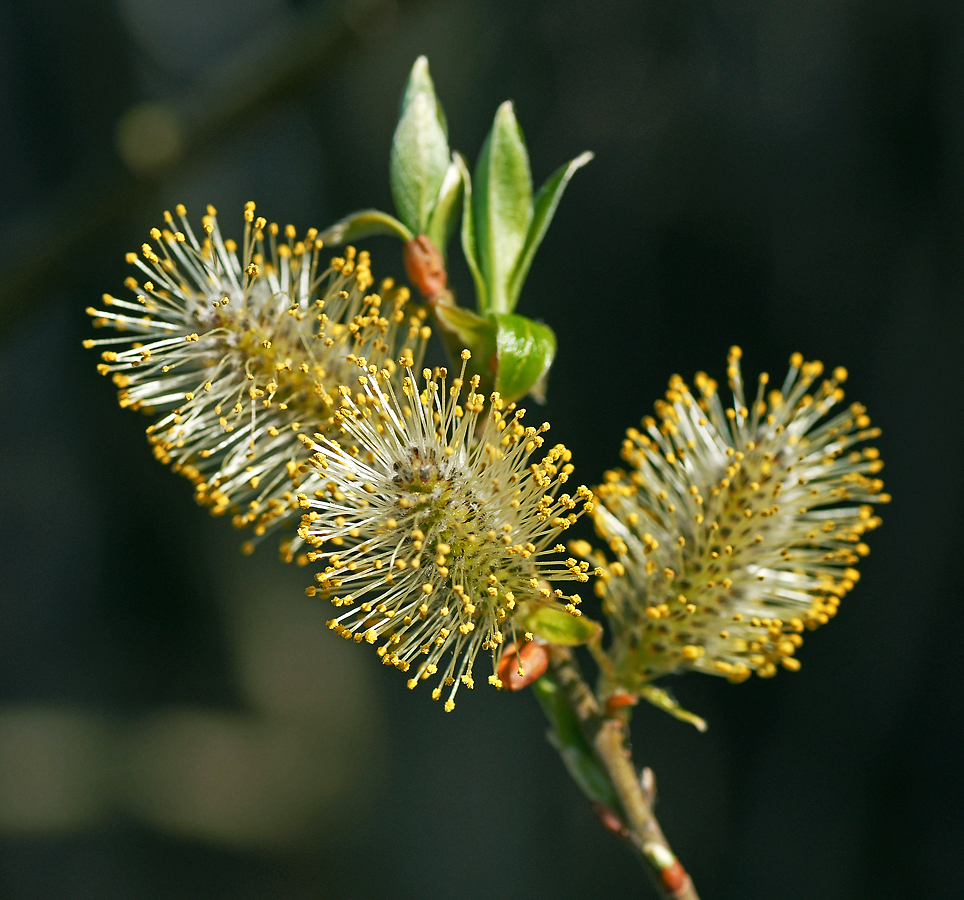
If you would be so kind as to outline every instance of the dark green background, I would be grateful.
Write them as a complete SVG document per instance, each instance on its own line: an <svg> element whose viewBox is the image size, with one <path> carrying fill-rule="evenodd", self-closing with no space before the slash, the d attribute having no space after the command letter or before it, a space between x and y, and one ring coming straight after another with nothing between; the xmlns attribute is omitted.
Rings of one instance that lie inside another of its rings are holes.
<svg viewBox="0 0 964 900"><path fill-rule="evenodd" d="M723 375L727 347L739 342L749 378L764 369L780 378L792 350L851 370L847 396L870 407L893 497L858 586L831 625L806 639L801 673L738 686L692 675L669 684L684 704L711 721L705 736L654 711L640 710L634 730L637 758L656 769L663 826L706 899L960 898L964 893L961 541L964 319L964 5L950 2L568 2L433 0L382 7L371 22L359 6L331 20L332 51L262 102L220 125L216 115L241 89L209 93L229 65L236 85L271 78L275 65L249 62L278 26L319 9L307 2L8 2L0 4L0 314L0 895L11 900L537 898L646 897L636 862L594 819L546 742L534 698L479 689L448 716L395 672L324 630L325 609L302 598L307 572L280 566L268 544L246 560L231 527L194 506L189 486L152 461L139 416L119 409L81 341L91 331L83 308L122 288L125 251L138 247L165 208L184 201L197 218L212 201L226 233L238 231L243 201L254 198L269 219L323 227L355 207L389 207L388 152L400 90L415 55L428 53L454 145L474 159L499 101L515 99L537 181L586 148L598 158L575 177L532 270L518 311L552 324L560 341L545 414L588 483L616 462L622 431L650 411L672 373ZM176 100L184 109L209 96L205 130L178 164L150 179L127 174L115 150L115 123L134 102ZM402 274L397 244L371 241L377 274ZM453 284L469 296L468 271L454 263ZM280 56L309 52L287 40Z"/></svg>

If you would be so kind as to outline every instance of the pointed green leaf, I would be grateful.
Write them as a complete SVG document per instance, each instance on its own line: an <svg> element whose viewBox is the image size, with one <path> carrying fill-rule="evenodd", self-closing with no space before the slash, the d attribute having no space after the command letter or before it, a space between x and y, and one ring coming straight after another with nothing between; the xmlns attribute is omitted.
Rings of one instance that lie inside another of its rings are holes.
<svg viewBox="0 0 964 900"><path fill-rule="evenodd" d="M491 319L481 317L470 310L457 306L451 302L433 302L431 308L439 327L438 331L453 362L458 360L463 349L471 350L472 357L467 367L467 375L478 374L482 380L482 393L486 394L492 389L497 355L497 326Z"/></svg>
<svg viewBox="0 0 964 900"><path fill-rule="evenodd" d="M404 90L400 105L399 116L400 120L417 93L425 93L435 99L437 118L447 139L448 135L447 122L441 104L438 102L434 84L430 74L428 61L426 56L422 55L414 63Z"/></svg>
<svg viewBox="0 0 964 900"><path fill-rule="evenodd" d="M450 156L444 121L424 57L420 57L414 66L403 96L400 120L396 129L391 150L390 165L391 190L399 218L414 234L424 233L450 163Z"/></svg>
<svg viewBox="0 0 964 900"><path fill-rule="evenodd" d="M438 303L433 306L433 310L442 328L456 334L461 342L459 349L468 349L474 353L481 354L486 351L493 355L496 351L496 326L490 319L481 317L470 310L452 304Z"/></svg>
<svg viewBox="0 0 964 900"><path fill-rule="evenodd" d="M453 160L446 173L437 197L425 232L442 254L443 260L446 260L446 250L452 234L459 211L463 188L463 181L459 165Z"/></svg>
<svg viewBox="0 0 964 900"><path fill-rule="evenodd" d="M349 243L377 235L394 235L406 242L413 239L412 233L400 222L389 214L372 209L352 213L331 226L319 235L325 245L331 246Z"/></svg>
<svg viewBox="0 0 964 900"><path fill-rule="evenodd" d="M492 128L483 145L476 168L473 213L478 258L488 294L488 309L499 313L512 311L508 295L509 281L524 247L532 218L532 183L528 155L523 135L516 119L511 101L506 101L497 110Z"/></svg>
<svg viewBox="0 0 964 900"><path fill-rule="evenodd" d="M473 194L472 181L464 158L457 151L453 156L453 161L458 168L462 177L463 185L463 205L461 239L464 256L472 274L476 290L476 306L480 313L485 313L488 309L488 294L479 261L472 208L473 204Z"/></svg>
<svg viewBox="0 0 964 900"><path fill-rule="evenodd" d="M587 798L611 809L619 809L620 804L608 777L582 733L576 716L563 693L548 674L533 683L533 690L551 726L547 737L559 754L568 772Z"/></svg>
<svg viewBox="0 0 964 900"><path fill-rule="evenodd" d="M499 314L493 313L489 316L497 325L498 370L496 388L508 402L531 392L539 402L544 402L544 388L546 379L556 351L556 340L553 331L546 325L516 314Z"/></svg>
<svg viewBox="0 0 964 900"><path fill-rule="evenodd" d="M667 691L650 684L646 684L639 691L640 695L650 703L667 712L675 718L693 725L701 732L705 732L708 726L704 719L682 708L670 695Z"/></svg>
<svg viewBox="0 0 964 900"><path fill-rule="evenodd" d="M522 621L527 630L549 642L564 646L574 646L586 643L599 633L602 626L597 622L584 616L575 616L560 608L544 604L528 603L522 614Z"/></svg>
<svg viewBox="0 0 964 900"><path fill-rule="evenodd" d="M551 222L566 187L575 172L594 158L594 154L587 151L557 169L538 191L534 201L533 217L526 237L524 246L510 278L507 290L509 309L514 309L536 252Z"/></svg>

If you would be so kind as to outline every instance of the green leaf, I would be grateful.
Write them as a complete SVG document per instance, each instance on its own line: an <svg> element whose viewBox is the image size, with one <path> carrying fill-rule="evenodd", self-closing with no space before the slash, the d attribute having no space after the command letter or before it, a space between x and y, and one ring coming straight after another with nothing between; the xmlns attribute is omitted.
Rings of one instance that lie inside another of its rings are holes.
<svg viewBox="0 0 964 900"><path fill-rule="evenodd" d="M390 179L393 198L399 218L414 234L424 233L450 163L450 157L445 124L424 57L420 57L414 65L403 95L401 115L393 140L390 159Z"/></svg>
<svg viewBox="0 0 964 900"><path fill-rule="evenodd" d="M677 719L691 724L701 732L705 732L708 726L704 719L682 708L666 691L651 684L646 684L639 691L639 695L655 706L667 712Z"/></svg>
<svg viewBox="0 0 964 900"><path fill-rule="evenodd" d="M516 314L506 313L501 314L493 313L489 316L497 325L498 372L496 382L496 388L508 402L530 393L540 402L544 402L545 382L556 351L556 339L552 330L546 325Z"/></svg>
<svg viewBox="0 0 964 900"><path fill-rule="evenodd" d="M618 799L607 775L583 735L575 714L562 692L547 674L534 682L532 688L551 726L547 737L559 754L569 774L588 799L615 810L621 808Z"/></svg>
<svg viewBox="0 0 964 900"><path fill-rule="evenodd" d="M438 331L453 362L459 359L462 349L469 349L473 355L467 367L467 375L477 374L483 379L482 394L491 390L494 380L494 373L497 357L497 327L491 319L481 317L472 311L455 305L451 302L435 302L430 305L439 327Z"/></svg>
<svg viewBox="0 0 964 900"><path fill-rule="evenodd" d="M448 135L447 122L440 102L438 102L434 84L430 74L427 56L420 55L414 63L401 99L399 115L400 120L418 92L423 93L435 98L437 117L447 139Z"/></svg>
<svg viewBox="0 0 964 900"><path fill-rule="evenodd" d="M442 328L456 335L461 342L453 358L457 358L462 349L467 349L478 355L493 355L496 351L496 324L489 319L482 317L468 309L449 303L438 303L433 306L433 310Z"/></svg>
<svg viewBox="0 0 964 900"><path fill-rule="evenodd" d="M543 604L530 603L522 613L525 628L548 642L564 646L574 646L586 643L594 638L601 630L601 624L584 616L575 616L562 609Z"/></svg>
<svg viewBox="0 0 964 900"><path fill-rule="evenodd" d="M464 158L457 151L452 157L461 174L463 183L463 206L461 240L464 255L474 280L476 291L477 309L484 313L488 308L488 294L485 281L481 269L479 261L472 208L473 204L473 191L471 177Z"/></svg>
<svg viewBox="0 0 964 900"><path fill-rule="evenodd" d="M508 403L530 392L540 401L545 378L555 353L555 336L547 326L515 314L493 314L483 317L467 309L454 305L450 298L448 302L434 302L432 308L443 340L453 360L457 360L462 349L469 348L473 356L468 368L469 374L479 374L483 380L481 389L484 395L495 388Z"/></svg>
<svg viewBox="0 0 964 900"><path fill-rule="evenodd" d="M413 236L407 227L392 216L378 210L371 209L358 211L347 216L331 226L319 235L325 245L337 245L354 242L374 235L390 235L399 237L404 241L412 240Z"/></svg>
<svg viewBox="0 0 964 900"><path fill-rule="evenodd" d="M510 101L506 101L497 110L492 128L483 145L475 171L475 192L473 200L473 215L478 259L487 290L487 308L480 307L480 312L512 312L508 292L509 281L524 247L532 218L532 182L526 145Z"/></svg>
<svg viewBox="0 0 964 900"><path fill-rule="evenodd" d="M453 232L462 197L463 183L460 167L453 157L444 178L437 197L425 232L442 254L444 261L446 257L446 249Z"/></svg>
<svg viewBox="0 0 964 900"><path fill-rule="evenodd" d="M514 309L536 252L552 220L564 192L574 173L593 159L594 154L587 151L557 169L543 185L536 194L532 219L521 254L511 275L507 289L508 309Z"/></svg>

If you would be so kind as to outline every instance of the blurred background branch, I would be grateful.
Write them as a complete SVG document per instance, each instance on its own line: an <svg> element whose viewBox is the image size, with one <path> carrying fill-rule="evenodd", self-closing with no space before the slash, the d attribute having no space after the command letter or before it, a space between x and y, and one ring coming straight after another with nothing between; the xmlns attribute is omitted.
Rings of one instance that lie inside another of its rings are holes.
<svg viewBox="0 0 964 900"><path fill-rule="evenodd" d="M0 229L3 277L0 281L0 329L6 329L20 314L32 308L29 299L43 293L44 287L82 263L93 240L111 242L119 225L140 216L156 195L160 184L176 176L182 164L242 124L249 124L281 103L318 89L319 80L372 33L390 26L397 16L430 0L342 0L333 3L319 2L271 17L264 27L252 31L244 43L220 59L191 87L172 97L135 103L120 116L115 129L116 163L77 171L44 205L9 218Z"/></svg>

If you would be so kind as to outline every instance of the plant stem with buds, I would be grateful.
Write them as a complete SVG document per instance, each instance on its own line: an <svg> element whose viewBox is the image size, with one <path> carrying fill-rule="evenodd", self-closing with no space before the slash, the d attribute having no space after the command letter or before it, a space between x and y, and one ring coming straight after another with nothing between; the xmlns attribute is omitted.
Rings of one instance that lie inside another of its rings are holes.
<svg viewBox="0 0 964 900"><path fill-rule="evenodd" d="M653 812L653 790L644 788L633 763L628 743L628 710L624 709L617 715L604 714L595 696L586 682L570 649L552 645L548 673L540 681L546 683L537 688L537 695L553 726L549 737L576 781L591 800L604 825L627 842L644 865L663 900L700 900L691 879L671 849ZM594 762L600 767L618 808L612 809L593 778ZM565 724L568 717L578 724L579 735L567 734Z"/></svg>

